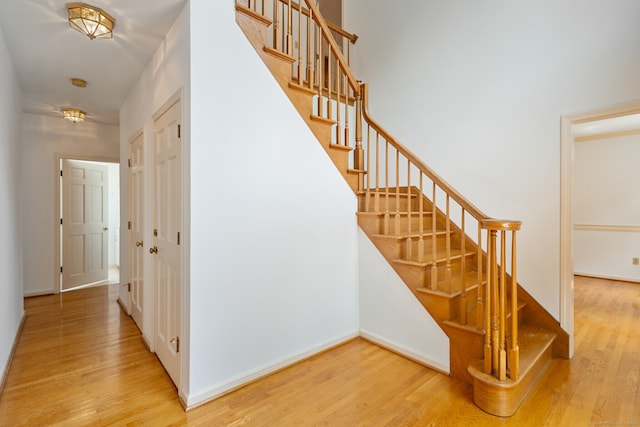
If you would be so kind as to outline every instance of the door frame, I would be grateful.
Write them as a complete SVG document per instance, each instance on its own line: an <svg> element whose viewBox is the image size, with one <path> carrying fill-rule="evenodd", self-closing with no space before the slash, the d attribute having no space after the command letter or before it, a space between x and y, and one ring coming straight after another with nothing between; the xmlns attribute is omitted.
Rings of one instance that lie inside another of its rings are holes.
<svg viewBox="0 0 640 427"><path fill-rule="evenodd" d="M572 358L574 351L574 292L573 235L574 226L572 214L573 186L574 141L572 133L572 125L590 122L640 113L640 102L633 102L616 106L561 117L561 132L560 199L560 320L561 326L569 335L569 354Z"/></svg>
<svg viewBox="0 0 640 427"><path fill-rule="evenodd" d="M53 214L54 222L54 251L53 293L58 295L61 291L60 270L61 244L60 221L61 202L60 173L60 166L62 159L76 160L81 161L111 163L120 164L120 159L115 157L84 155L56 152L54 158L55 163L54 172L55 191L54 198L54 210ZM121 242L121 235L118 242ZM122 229L120 233L122 234Z"/></svg>

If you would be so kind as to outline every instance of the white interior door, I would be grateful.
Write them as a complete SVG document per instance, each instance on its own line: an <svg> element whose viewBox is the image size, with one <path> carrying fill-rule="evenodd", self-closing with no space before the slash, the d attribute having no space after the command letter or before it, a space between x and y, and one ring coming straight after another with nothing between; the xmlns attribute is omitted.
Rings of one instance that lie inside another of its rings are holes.
<svg viewBox="0 0 640 427"><path fill-rule="evenodd" d="M180 387L180 348L182 289L182 252L180 244L180 234L182 230L182 149L180 141L181 101L178 101L168 108L154 123L153 147L154 177L155 184L153 218L153 241L151 247L155 296L155 352L176 385Z"/></svg>
<svg viewBox="0 0 640 427"><path fill-rule="evenodd" d="M67 159L63 159L62 164L62 280L61 289L65 290L84 285L107 280L108 276L108 197L107 167L103 165Z"/></svg>
<svg viewBox="0 0 640 427"><path fill-rule="evenodd" d="M129 236L129 300L130 314L141 331L143 330L144 273L144 213L145 209L144 196L144 153L143 134L140 134L130 142L129 151Z"/></svg>

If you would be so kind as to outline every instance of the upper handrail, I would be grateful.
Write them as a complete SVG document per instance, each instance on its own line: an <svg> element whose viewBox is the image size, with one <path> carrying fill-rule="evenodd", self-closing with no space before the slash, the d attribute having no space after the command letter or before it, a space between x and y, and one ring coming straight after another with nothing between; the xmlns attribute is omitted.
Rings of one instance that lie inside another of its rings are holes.
<svg viewBox="0 0 640 427"><path fill-rule="evenodd" d="M314 0L304 0L311 13L313 19L320 28L324 37L336 58L337 62L348 81L356 97L360 96L360 84L352 72L345 57L331 33L326 21L322 15Z"/></svg>
<svg viewBox="0 0 640 427"><path fill-rule="evenodd" d="M325 19L326 22L329 29L348 39L354 45L358 39L358 36L345 30L341 27ZM309 17L310 15L309 9L306 9L296 2L292 2L291 5L295 10L301 11L305 16ZM278 0L283 3L287 3L287 0Z"/></svg>
<svg viewBox="0 0 640 427"><path fill-rule="evenodd" d="M372 118L369 112L368 98L368 84L363 82L361 91L362 97L362 112L366 122L377 132L417 167L437 185L448 194L462 207L473 216L480 221L491 219L456 190L452 187L442 178L430 168L419 158L412 152L398 141L387 131Z"/></svg>

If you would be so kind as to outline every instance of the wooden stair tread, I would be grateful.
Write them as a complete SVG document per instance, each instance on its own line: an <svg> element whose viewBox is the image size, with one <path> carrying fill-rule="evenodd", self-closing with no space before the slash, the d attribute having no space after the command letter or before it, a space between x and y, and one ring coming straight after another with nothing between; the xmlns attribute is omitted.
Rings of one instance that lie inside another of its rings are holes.
<svg viewBox="0 0 640 427"><path fill-rule="evenodd" d="M469 325L469 321L473 321L475 318L475 307L468 312L467 318L467 323L465 324L461 322L459 317L450 320L446 320L445 323L450 326L455 327L460 327L465 328L471 326L475 329L477 327L473 325ZM518 301L518 311L519 313L525 308L527 304L523 301ZM507 319L511 319L511 315L512 311L509 305L505 317ZM519 320L522 318L520 315ZM456 293L460 295L460 292Z"/></svg>
<svg viewBox="0 0 640 427"><path fill-rule="evenodd" d="M446 236L447 232L444 230L436 230L435 232L429 231L424 231L422 234L418 233L410 233L406 232L402 234L382 234L376 233L371 236L378 238L395 240L400 241L410 239L418 239L421 237L425 238L429 238L434 236ZM451 230L449 233L450 234L454 233Z"/></svg>
<svg viewBox="0 0 640 427"><path fill-rule="evenodd" d="M236 11L244 14L250 17L268 27L272 25L272 21L268 18L239 3L236 3Z"/></svg>
<svg viewBox="0 0 640 427"><path fill-rule="evenodd" d="M286 53L282 52L279 50L266 46L262 49L271 55L289 63L293 64L296 60L296 58Z"/></svg>
<svg viewBox="0 0 640 427"><path fill-rule="evenodd" d="M385 212L377 211L358 211L357 215L365 217L383 217L387 214ZM405 211L392 212L394 213L389 212L389 215L393 214L394 215L399 215L403 217L406 217L410 215L419 217L421 213L413 211L409 212ZM427 212L422 212L423 216L427 217L432 217L432 212L431 211Z"/></svg>
<svg viewBox="0 0 640 427"><path fill-rule="evenodd" d="M329 125L335 125L336 123L336 121L321 116L315 115L311 115L311 120L316 122L323 123Z"/></svg>
<svg viewBox="0 0 640 427"><path fill-rule="evenodd" d="M351 168L347 170L348 175L349 174L353 174L356 175L361 174L366 175L368 172L366 170L360 169L353 169Z"/></svg>
<svg viewBox="0 0 640 427"><path fill-rule="evenodd" d="M452 291L446 291L447 285L444 281L438 282L436 290L425 287L422 287L415 289L419 292L427 294L445 295L451 298L454 298L462 295L462 286L463 280L461 275L456 275L451 278L451 287ZM467 292L475 292L478 286L477 281L477 272L467 272L464 279L465 288Z"/></svg>
<svg viewBox="0 0 640 427"><path fill-rule="evenodd" d="M353 149L353 148L347 145L330 143L329 146L329 148L342 151L352 151Z"/></svg>
<svg viewBox="0 0 640 427"><path fill-rule="evenodd" d="M293 89L300 92L304 93L312 97L313 96L317 95L317 91L307 86L301 85L297 83L293 82L289 82L289 88Z"/></svg>
<svg viewBox="0 0 640 427"><path fill-rule="evenodd" d="M383 189L358 191L357 195L362 196L366 196L367 194L384 196L388 195L392 197L406 197L409 195L413 198L417 198L419 194L412 193L408 193L405 191L398 191L397 192L395 188L391 189L391 187L388 192ZM394 214L396 212L389 212Z"/></svg>
<svg viewBox="0 0 640 427"><path fill-rule="evenodd" d="M424 261L409 260L403 259L394 259L394 262L405 265L424 268L434 265L434 260ZM467 252L463 255L460 250L451 249L450 261L456 261L460 259L464 256L467 257L471 257L475 255L475 252ZM435 260L435 264L441 264L447 261L447 257L437 252L437 259Z"/></svg>

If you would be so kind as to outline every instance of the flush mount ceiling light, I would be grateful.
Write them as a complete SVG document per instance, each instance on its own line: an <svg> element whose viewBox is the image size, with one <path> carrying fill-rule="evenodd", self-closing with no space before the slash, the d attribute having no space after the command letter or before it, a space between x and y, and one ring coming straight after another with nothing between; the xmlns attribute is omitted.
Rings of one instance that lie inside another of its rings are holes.
<svg viewBox="0 0 640 427"><path fill-rule="evenodd" d="M115 19L99 8L82 3L67 3L68 13L68 19L71 27L86 35L91 39L100 38L112 39L112 32L115 25Z"/></svg>
<svg viewBox="0 0 640 427"><path fill-rule="evenodd" d="M84 88L87 86L87 82L85 80L78 78L71 78L71 82L73 86Z"/></svg>
<svg viewBox="0 0 640 427"><path fill-rule="evenodd" d="M76 123L80 121L84 121L86 118L86 114L85 112L78 109L63 109L63 118L72 122Z"/></svg>

